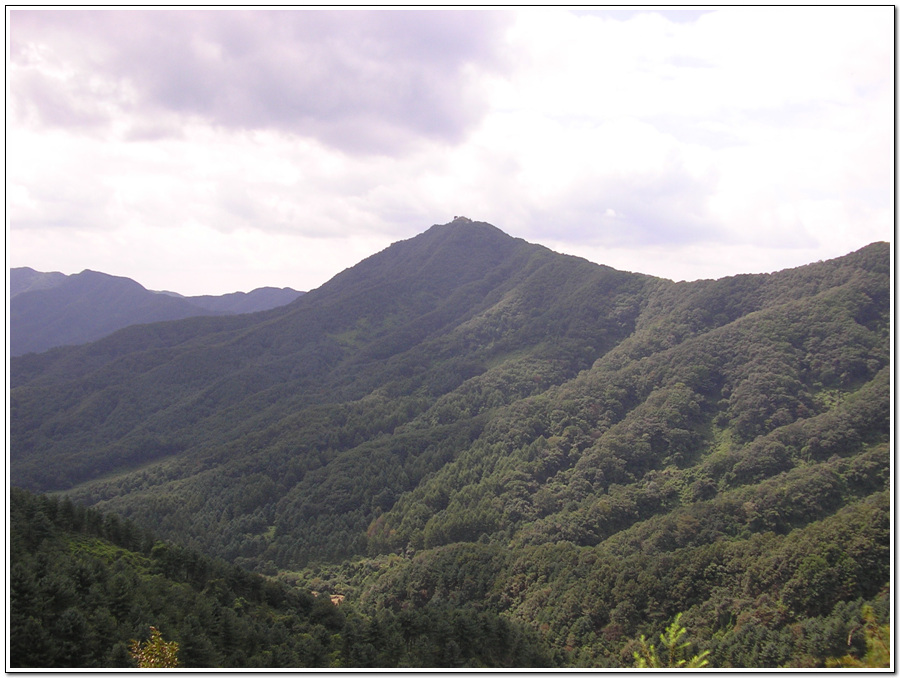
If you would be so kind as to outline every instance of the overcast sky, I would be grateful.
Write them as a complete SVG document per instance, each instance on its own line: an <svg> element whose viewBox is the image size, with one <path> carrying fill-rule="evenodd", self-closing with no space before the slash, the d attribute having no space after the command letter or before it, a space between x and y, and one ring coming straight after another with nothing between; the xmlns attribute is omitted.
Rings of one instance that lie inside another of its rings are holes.
<svg viewBox="0 0 900 678"><path fill-rule="evenodd" d="M7 265L73 273L88 268L133 278L148 288L214 295L268 285L309 290L379 250L460 215L489 222L511 235L614 267L682 280L777 270L846 254L871 242L893 239L894 8L775 7L692 11L460 11L8 10L7 111Z"/></svg>

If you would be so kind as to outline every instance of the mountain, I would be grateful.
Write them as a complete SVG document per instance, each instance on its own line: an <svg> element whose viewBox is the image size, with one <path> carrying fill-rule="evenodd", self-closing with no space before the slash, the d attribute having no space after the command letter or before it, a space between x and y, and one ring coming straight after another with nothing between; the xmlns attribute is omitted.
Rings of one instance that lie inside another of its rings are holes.
<svg viewBox="0 0 900 678"><path fill-rule="evenodd" d="M277 307L290 303L304 293L288 288L262 287L248 292L237 292L220 295L206 295L187 297L194 304L212 312L235 314L252 313Z"/></svg>
<svg viewBox="0 0 900 678"><path fill-rule="evenodd" d="M848 648L846 639L867 605L883 616L890 577L890 255L887 243L876 243L840 258L774 273L682 283L611 269L510 237L489 224L456 220L391 246L287 305L254 315L200 317L128 328L89 344L11 360L10 469L12 484L37 491L65 491L72 500L116 512L181 544L298 585L343 595L363 611L450 608L489 612L532 628L570 666L630 666L641 632L653 638L679 618L715 666L823 665L827 658L866 651L864 633Z"/></svg>
<svg viewBox="0 0 900 678"><path fill-rule="evenodd" d="M43 273L27 267L15 268L10 270L9 293L10 299L22 293L30 290L47 289L59 285L68 277L63 274L58 272Z"/></svg>
<svg viewBox="0 0 900 678"><path fill-rule="evenodd" d="M69 276L58 273L41 273L29 268L12 268L10 272L10 354L16 356L31 352L41 352L57 346L88 343L129 325L179 319L198 315L246 313L269 309L291 301L301 293L289 289L263 288L247 293L235 293L219 297L211 296L185 297L154 293L133 280L88 270Z"/></svg>

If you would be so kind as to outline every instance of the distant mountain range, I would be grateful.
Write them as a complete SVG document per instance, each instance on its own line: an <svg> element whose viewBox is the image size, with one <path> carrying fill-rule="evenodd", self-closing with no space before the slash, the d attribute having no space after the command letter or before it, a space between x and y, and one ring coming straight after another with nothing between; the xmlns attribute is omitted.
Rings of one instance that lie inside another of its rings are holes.
<svg viewBox="0 0 900 678"><path fill-rule="evenodd" d="M450 627L503 648L506 621L526 630L555 665L571 667L633 666L636 654L678 623L688 630L677 646L707 653L712 667L823 667L827 661L861 661L881 625L891 623L891 263L888 243L875 243L836 259L771 273L681 283L603 266L509 236L490 224L459 219L389 246L289 304L254 314L204 316L128 327L93 343L10 359L9 477L11 485L36 492L64 493L71 501L121 516L173 542L308 590L338 596L348 623L342 642L376 652L401 656L410 643L395 645L361 622L395 614L405 629L425 615L448 628L438 646L449 651L425 666L463 666ZM220 623L180 622L172 615L170 635L194 640ZM492 619L490 633L464 620Z"/></svg>
<svg viewBox="0 0 900 678"><path fill-rule="evenodd" d="M169 292L153 292L131 279L88 270L71 275L54 272L42 272L26 267L10 269L10 354L14 356L43 351L59 346L81 344L96 340L129 325L174 320L201 315L224 315L259 312L289 303L304 293L289 288L262 287L248 293L238 292L217 296L184 296Z"/></svg>

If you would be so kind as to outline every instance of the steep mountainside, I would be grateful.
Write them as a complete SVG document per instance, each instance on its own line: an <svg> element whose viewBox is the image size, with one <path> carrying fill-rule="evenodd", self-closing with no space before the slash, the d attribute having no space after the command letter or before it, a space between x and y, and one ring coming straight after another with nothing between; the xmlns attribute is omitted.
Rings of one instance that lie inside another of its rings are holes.
<svg viewBox="0 0 900 678"><path fill-rule="evenodd" d="M392 393L383 400L410 415L489 367L488 363L526 365L538 372L520 376L509 397L540 391L590 365L595 357L631 331L633 297L652 278L623 274L510 238L491 226L438 227L417 238L392 246L287 306L252 317L197 318L175 324L128 329L90 345L17 360L12 376L16 398L17 471L32 467L42 478L25 471L20 482L38 490L60 489L99 474L143 464L154 456L169 455L177 465L187 458L174 452L188 449L204 458L214 449L217 456L248 433L258 437L272 424L271 436L302 408L330 403L352 403L385 387ZM32 419L25 403L33 398L54 413L49 420ZM56 450L65 450L65 464L46 465ZM75 427L83 444L74 444L65 420ZM84 401L83 384L99 386ZM584 304L573 311L574 294L583 296Z"/></svg>
<svg viewBox="0 0 900 678"><path fill-rule="evenodd" d="M860 600L878 601L889 580L890 268L888 244L877 243L838 259L775 273L682 283L617 271L511 238L488 224L456 221L391 246L287 306L252 316L197 318L124 330L95 343L12 360L10 465L13 484L41 491L68 490L73 499L116 511L183 543L242 565L349 596L372 610L420 609L438 604L492 611L534 628L574 666L627 664L637 633L658 634L680 611L718 666L814 665L848 650L834 641L860 613Z"/></svg>
<svg viewBox="0 0 900 678"><path fill-rule="evenodd" d="M130 279L87 270L70 276L59 273L41 273L29 268L10 269L10 354L16 356L31 352L41 352L57 346L81 344L96 340L128 325L180 319L198 315L247 313L265 310L293 301L300 293L289 289L261 288L248 293L239 292L220 296L185 297L152 292Z"/></svg>
<svg viewBox="0 0 900 678"><path fill-rule="evenodd" d="M145 640L153 626L166 643L177 643L176 656L179 668L338 668L351 666L426 667L436 664L473 667L550 666L553 656L528 630L495 614L460 611L426 611L365 617L337 606L327 594L318 596L156 539L153 533L116 518L54 497L39 497L14 488L10 495L11 607L8 666L15 668L138 668L128 648L135 639Z"/></svg>

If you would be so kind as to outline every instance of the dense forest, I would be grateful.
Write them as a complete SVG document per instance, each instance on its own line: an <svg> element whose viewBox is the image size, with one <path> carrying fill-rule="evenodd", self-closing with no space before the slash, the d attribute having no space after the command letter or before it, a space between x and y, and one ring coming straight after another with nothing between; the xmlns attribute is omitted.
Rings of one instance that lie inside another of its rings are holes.
<svg viewBox="0 0 900 678"><path fill-rule="evenodd" d="M877 647L890 621L890 265L888 244L877 243L841 258L770 274L678 283L600 266L509 237L490 225L457 221L392 246L284 307L253 316L197 318L124 329L96 343L11 360L11 482L30 491L65 495L66 507L93 505L108 519L154 529L166 547L255 572L256 580L293 596L343 596L340 662L347 666L631 666L681 629L687 653L717 667L807 667L877 663ZM382 648L387 641L404 619L426 635L405 641L406 655ZM132 544L137 582L152 572L153 544ZM187 628L143 615L139 621L184 644ZM326 665L292 648L281 665ZM242 665L216 648L210 665ZM50 634L50 619L28 614ZM124 636L141 631L120 621Z"/></svg>
<svg viewBox="0 0 900 678"><path fill-rule="evenodd" d="M11 596L10 601L9 667L138 668L130 648L134 641L146 641L153 628L176 647L178 668L260 668L423 667L435 665L466 667L550 666L553 658L531 631L498 615L460 608L359 614L350 606L336 605L328 595L317 595L160 540L126 520L53 497L39 496L13 488L10 499Z"/></svg>
<svg viewBox="0 0 900 678"><path fill-rule="evenodd" d="M570 630L565 648L555 648L542 631L556 618L587 602L578 570L594 564L579 557L567 564L554 561L554 553L523 554L515 562L501 550L474 544L439 550L429 562L407 562L367 599L351 602L280 579L265 577L165 541L125 520L54 497L36 495L13 488L10 500L10 608L9 667L135 668L135 660L128 647L157 629L176 646L178 667L271 668L431 667L470 668L596 666L639 666L648 644L643 637L613 644L611 636L582 646L577 627ZM777 605L743 615L742 630L706 638L681 626L680 657L701 656L713 666L773 665L788 658L787 666L872 666L884 661L888 638L889 600L884 590L867 603L862 598L840 603L830 611L774 631L765 623L785 610ZM490 601L490 573L500 567L507 575L524 566L531 570L566 570L568 577L557 613L546 600L540 629L498 612ZM368 562L343 570L349 577L365 580L387 564ZM732 613L723 604L690 620L699 625ZM609 580L619 583L643 571L610 570ZM603 644L620 647L618 653L596 656ZM328 589L335 585L318 574L312 581ZM653 577L658 566L642 572L645 583ZM587 627L583 611L575 626ZM648 588L658 595L663 581ZM629 588L628 595L640 592L641 585ZM414 600L403 594L415 588Z"/></svg>

